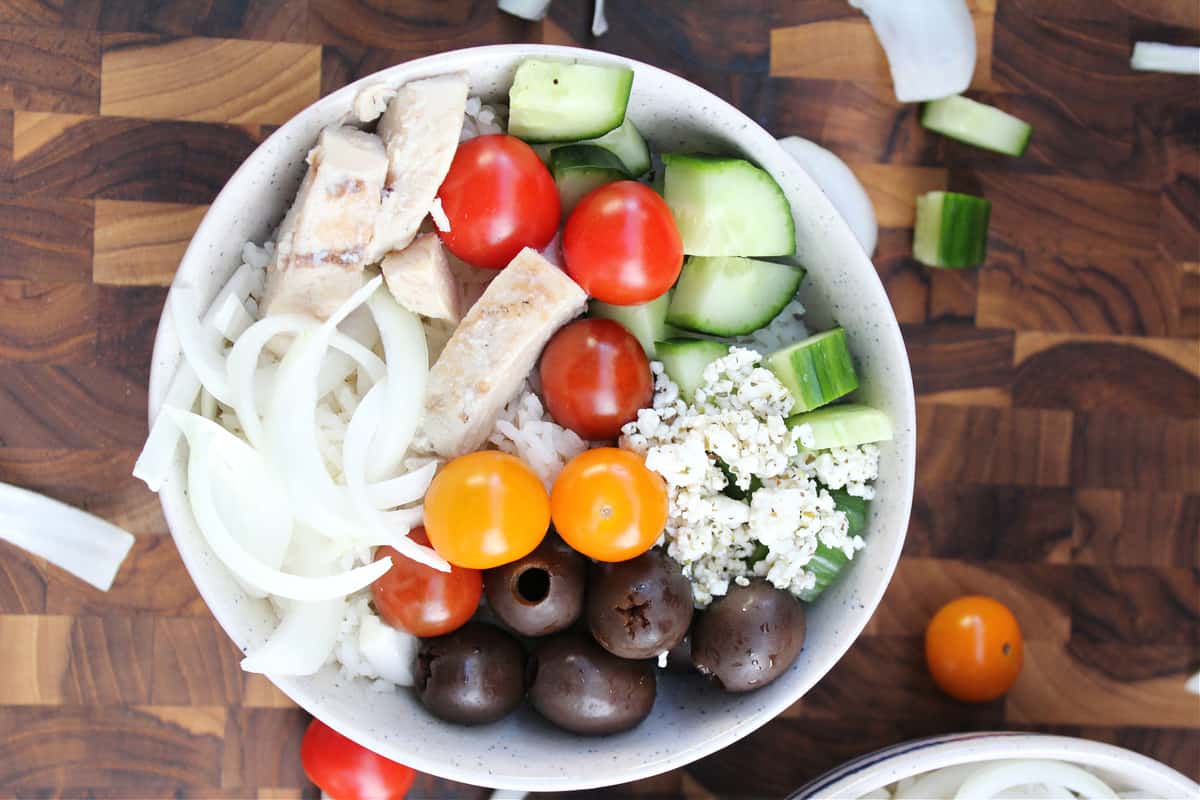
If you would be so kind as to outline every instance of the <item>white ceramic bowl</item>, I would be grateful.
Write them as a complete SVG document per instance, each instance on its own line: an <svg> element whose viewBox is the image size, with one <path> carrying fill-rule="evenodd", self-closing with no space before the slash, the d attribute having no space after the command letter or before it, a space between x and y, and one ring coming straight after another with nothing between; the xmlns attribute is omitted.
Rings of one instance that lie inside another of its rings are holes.
<svg viewBox="0 0 1200 800"><path fill-rule="evenodd" d="M909 517L914 477L915 425L913 387L904 345L887 296L869 260L825 196L764 130L725 101L675 75L641 63L603 53L537 45L506 45L455 51L397 65L325 97L282 126L249 157L215 200L192 240L174 280L211 298L239 263L241 243L266 239L291 203L304 168L304 158L321 128L345 116L360 85L378 80L392 85L453 70L469 71L474 94L503 101L517 63L530 55L628 65L637 71L628 112L657 149L743 154L767 169L785 190L795 213L799 258L809 269L803 294L817 328L836 320L845 326L860 367L862 400L888 412L895 426L896 440L883 446L877 500L872 503L867 547L844 578L810 611L806 646L792 669L769 687L746 695L725 694L694 679L664 677L653 715L635 730L605 738L577 738L544 724L527 707L494 725L472 729L439 722L421 709L409 691L381 694L340 678L334 666L306 679L282 678L275 683L302 707L359 743L420 770L464 782L502 788L565 790L607 785L656 774L698 759L747 735L793 703L829 671L860 633L880 600L900 554ZM206 602L231 638L243 649L263 642L276 622L267 602L246 597L207 547L187 506L182 453L161 494L165 515L184 562ZM178 334L169 317L162 318L158 331L150 381L150 414L156 414L180 357Z"/></svg>
<svg viewBox="0 0 1200 800"><path fill-rule="evenodd" d="M1200 786L1175 770L1136 752L1115 746L1080 738L1012 732L980 732L951 734L906 742L859 757L814 780L793 794L788 800L855 800L865 794L904 779L945 767L985 762L997 759L1054 759L1089 768L1114 787L1140 790L1145 796L1171 800L1194 800L1200 796Z"/></svg>

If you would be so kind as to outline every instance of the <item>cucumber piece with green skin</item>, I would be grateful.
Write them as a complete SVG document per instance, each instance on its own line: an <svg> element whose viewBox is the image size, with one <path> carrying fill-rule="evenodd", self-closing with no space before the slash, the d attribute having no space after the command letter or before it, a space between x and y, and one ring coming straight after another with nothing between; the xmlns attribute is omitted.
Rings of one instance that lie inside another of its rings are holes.
<svg viewBox="0 0 1200 800"><path fill-rule="evenodd" d="M812 587L798 593L798 598L805 602L812 602L839 577L850 560L841 549L829 547L821 542L805 569L814 574L816 581ZM867 501L861 498L850 495L843 490L829 490L830 495L834 498L837 509L846 514L848 525L848 534L852 536L859 535L866 527Z"/></svg>
<svg viewBox="0 0 1200 800"><path fill-rule="evenodd" d="M979 266L985 261L991 203L986 199L952 192L934 191L917 197L913 255L916 260L928 266L958 268Z"/></svg>
<svg viewBox="0 0 1200 800"><path fill-rule="evenodd" d="M781 188L767 172L743 159L693 155L668 154L663 156L665 173L663 195L673 214L682 239L684 252L688 255L766 257L792 255L796 248L794 221L789 203Z"/></svg>
<svg viewBox="0 0 1200 800"><path fill-rule="evenodd" d="M858 379L846 341L844 329L838 327L810 337L766 356L764 363L791 393L795 404L793 410L798 413L810 411L846 395L858 388Z"/></svg>
<svg viewBox="0 0 1200 800"><path fill-rule="evenodd" d="M550 153L550 169L559 191L563 217L567 216L583 196L602 185L626 179L624 167L618 158L608 150L594 145L574 144L556 148Z"/></svg>
<svg viewBox="0 0 1200 800"><path fill-rule="evenodd" d="M690 256L685 263L673 293L667 320L671 324L686 330L720 336L736 336L750 333L769 324L794 297L805 274L803 267L734 256L714 257Z"/></svg>
<svg viewBox="0 0 1200 800"><path fill-rule="evenodd" d="M651 158L648 146L630 118L626 117L620 126L601 137L580 142L580 144L594 145L606 149L619 159L630 178L635 178L648 172L651 167Z"/></svg>
<svg viewBox="0 0 1200 800"><path fill-rule="evenodd" d="M810 426L812 438L806 442L800 442L807 450L818 450L842 447L849 447L893 439L893 432L890 420L883 412L865 405L849 403L829 406L789 417L787 421L788 426L794 428L804 424Z"/></svg>
<svg viewBox="0 0 1200 800"><path fill-rule="evenodd" d="M656 358L663 363L667 375L678 385L681 397L688 403L692 402L695 392L703 383L703 374L706 366L729 353L729 345L720 342L704 339L676 339L655 342Z"/></svg>
<svg viewBox="0 0 1200 800"><path fill-rule="evenodd" d="M656 358L656 342L668 339L671 335L669 327L666 323L667 310L670 302L670 291L644 304L624 306L612 305L593 299L589 304L589 316L608 319L618 322L637 338L649 358Z"/></svg>
<svg viewBox="0 0 1200 800"><path fill-rule="evenodd" d="M623 122L633 80L633 71L627 67L580 64L527 58L517 68L509 96L509 134L530 142L572 142L599 137L620 126Z"/></svg>
<svg viewBox="0 0 1200 800"><path fill-rule="evenodd" d="M932 101L925 104L921 117L922 126L953 139L981 148L1013 156L1021 156L1026 149L1032 133L1032 126L1016 117L997 108L957 95Z"/></svg>

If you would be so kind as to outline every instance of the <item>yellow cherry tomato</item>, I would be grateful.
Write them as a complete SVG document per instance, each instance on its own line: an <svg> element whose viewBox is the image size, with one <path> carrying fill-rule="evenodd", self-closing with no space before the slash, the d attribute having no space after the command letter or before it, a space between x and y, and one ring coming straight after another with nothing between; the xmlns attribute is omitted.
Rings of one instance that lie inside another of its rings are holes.
<svg viewBox="0 0 1200 800"><path fill-rule="evenodd" d="M984 596L964 596L952 601L940 609L930 622L925 633L926 660L930 673L941 689L954 698L967 702L990 702L1005 694L1015 682L1022 667L1023 655L1023 639L1017 620L1007 607L995 600Z"/></svg>
<svg viewBox="0 0 1200 800"><path fill-rule="evenodd" d="M668 516L668 502L665 482L660 476L645 467L643 459L634 453L616 448L595 448L578 455L566 465L554 484L551 493L551 513L556 530L572 548L598 561L616 562L631 559L651 548L662 532Z"/></svg>
<svg viewBox="0 0 1200 800"><path fill-rule="evenodd" d="M537 475L523 462L514 456L498 451L481 451L459 457L449 462L434 478L425 496L424 515L426 533L433 548L453 565L474 569L487 569L517 560L532 552L546 535L550 520L550 504L546 490Z"/></svg>

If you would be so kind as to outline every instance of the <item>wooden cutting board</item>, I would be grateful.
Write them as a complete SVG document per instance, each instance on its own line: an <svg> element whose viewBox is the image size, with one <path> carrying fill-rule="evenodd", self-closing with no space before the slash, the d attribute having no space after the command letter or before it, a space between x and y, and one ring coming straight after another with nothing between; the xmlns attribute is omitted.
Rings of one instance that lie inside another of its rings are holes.
<svg viewBox="0 0 1200 800"><path fill-rule="evenodd" d="M1132 73L1127 60L1135 39L1200 44L1200 5L1188 0L971 0L980 50L973 92L1036 126L1029 152L1019 160L984 153L922 131L914 107L896 104L882 54L866 22L842 0L610 0L608 36L589 37L590 2L557 0L546 23L527 24L499 14L490 0L267 0L263 2L0 0L0 478L85 507L135 532L138 540L111 593L102 594L10 547L0 548L0 797L311 797L296 756L305 716L263 680L240 673L237 654L197 595L167 533L155 498L128 475L146 431L146 383L152 337L172 272L207 203L262 138L305 105L354 78L405 59L456 47L508 41L575 43L618 52L677 71L729 99L777 135L799 134L825 144L848 161L872 194L881 227L876 264L905 330L919 399L919 479L905 558L865 635L821 684L783 716L738 744L680 771L594 796L779 796L847 758L906 738L955 730L1012 728L1082 735L1131 747L1200 778L1200 700L1181 689L1200 660L1200 83L1192 77ZM962 706L939 695L922 667L921 632L938 605L966 591L992 594L1015 609L1027 636L1025 671L1008 698L985 706ZM910 258L914 195L937 187L980 193L994 202L987 264L977 271L927 271ZM481 791L428 779L414 795L481 796Z"/></svg>

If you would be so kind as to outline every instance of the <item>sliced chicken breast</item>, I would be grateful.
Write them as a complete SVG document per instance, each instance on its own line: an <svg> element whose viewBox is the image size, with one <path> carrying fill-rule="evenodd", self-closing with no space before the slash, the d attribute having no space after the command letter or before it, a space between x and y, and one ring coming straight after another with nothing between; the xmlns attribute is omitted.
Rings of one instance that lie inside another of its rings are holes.
<svg viewBox="0 0 1200 800"><path fill-rule="evenodd" d="M367 249L373 235L388 164L384 145L378 137L350 127L329 127L321 132L318 142L308 156L309 167L295 201L278 231L275 254L269 267L262 314L301 313L325 319L361 285Z"/></svg>
<svg viewBox="0 0 1200 800"><path fill-rule="evenodd" d="M428 214L436 193L447 173L459 142L469 88L468 75L460 72L409 82L398 90L378 124L377 133L386 145L388 164L381 212L376 220L374 234L367 262L372 263L391 251L403 250L413 240L424 217Z"/></svg>
<svg viewBox="0 0 1200 800"><path fill-rule="evenodd" d="M584 311L587 295L574 281L532 249L525 248L494 278L478 301L471 307L430 371L423 424L427 446L441 457L453 457L479 449L491 432L504 406L513 398L536 363L546 342L561 326Z"/></svg>
<svg viewBox="0 0 1200 800"><path fill-rule="evenodd" d="M436 234L426 233L418 236L409 246L398 252L387 253L380 265L388 288L399 303L413 313L432 319L439 319L457 323L461 317L460 292L441 242Z"/></svg>

